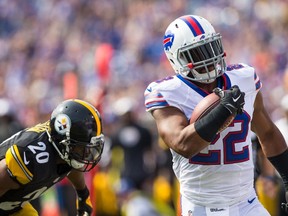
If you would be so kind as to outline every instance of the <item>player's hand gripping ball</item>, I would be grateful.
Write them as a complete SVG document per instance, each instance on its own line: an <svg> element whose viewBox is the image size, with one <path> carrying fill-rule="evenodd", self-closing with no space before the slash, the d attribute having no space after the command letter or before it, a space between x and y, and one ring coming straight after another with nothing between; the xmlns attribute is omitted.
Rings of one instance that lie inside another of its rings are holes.
<svg viewBox="0 0 288 216"><path fill-rule="evenodd" d="M214 92L205 97L198 103L194 109L190 119L190 124L195 122L207 115L212 110L221 103L221 98L219 94ZM220 128L217 133L218 134L219 133L228 127L233 121L236 115L236 113L231 113L231 114ZM219 91L219 89L216 90Z"/></svg>

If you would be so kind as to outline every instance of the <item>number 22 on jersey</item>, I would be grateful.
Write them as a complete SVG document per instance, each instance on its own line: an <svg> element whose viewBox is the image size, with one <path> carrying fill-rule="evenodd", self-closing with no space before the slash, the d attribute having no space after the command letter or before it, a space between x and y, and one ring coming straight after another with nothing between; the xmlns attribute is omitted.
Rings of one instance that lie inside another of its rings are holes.
<svg viewBox="0 0 288 216"><path fill-rule="evenodd" d="M217 135L210 145L215 145L218 141L222 142L223 148L215 149L204 153L200 152L189 160L189 163L193 164L208 165L218 165L222 164L221 159L223 156L223 164L232 164L237 163L244 162L249 160L249 148L250 140L247 141L247 138L249 127L250 118L248 114L244 112L243 114L236 116L234 120L229 126L229 132L225 135L225 131ZM243 146L239 149L240 144Z"/></svg>

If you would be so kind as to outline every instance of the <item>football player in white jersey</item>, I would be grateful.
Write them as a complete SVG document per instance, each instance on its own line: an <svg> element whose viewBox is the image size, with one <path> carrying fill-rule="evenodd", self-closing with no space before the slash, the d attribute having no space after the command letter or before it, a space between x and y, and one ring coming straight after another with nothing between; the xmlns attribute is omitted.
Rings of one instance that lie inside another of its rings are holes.
<svg viewBox="0 0 288 216"><path fill-rule="evenodd" d="M180 183L181 203L182 216L242 216L269 215L268 211L262 206L258 199L253 186L253 169L251 138L252 130L258 137L265 154L283 178L284 184L288 189L288 153L287 146L282 135L273 123L264 107L260 90L262 85L253 67L244 64L226 65L220 34L216 33L212 25L205 19L199 16L189 15L178 18L169 25L165 33L163 44L166 55L177 75L153 82L148 86L145 92L145 103L146 109L155 119L159 134L170 149L173 157L173 170ZM189 123L193 111L198 102L213 91L220 96L220 103L208 114L194 123ZM235 115L233 122L224 130L218 132L221 127L231 114Z"/></svg>

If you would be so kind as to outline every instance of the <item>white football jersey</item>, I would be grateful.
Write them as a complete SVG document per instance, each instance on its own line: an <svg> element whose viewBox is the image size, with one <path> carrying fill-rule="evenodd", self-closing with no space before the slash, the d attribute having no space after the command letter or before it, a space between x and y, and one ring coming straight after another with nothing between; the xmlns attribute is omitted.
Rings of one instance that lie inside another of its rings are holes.
<svg viewBox="0 0 288 216"><path fill-rule="evenodd" d="M229 65L225 74L217 79L218 87L224 89L228 89L234 85L238 85L241 91L245 93L245 100L244 113L236 116L233 122L226 129L216 136L209 146L191 159L187 159L171 149L173 160L173 170L180 183L180 189L181 195L197 205L216 207L220 205L233 205L248 197L253 189L254 174L254 170L252 154L251 133L250 129L254 106L255 97L262 85L253 68L244 64ZM176 107L182 111L189 120L195 107L208 93L191 82L185 79L179 75L175 75L164 79L153 82L148 86L145 92L145 105L148 112L153 110L170 106Z"/></svg>

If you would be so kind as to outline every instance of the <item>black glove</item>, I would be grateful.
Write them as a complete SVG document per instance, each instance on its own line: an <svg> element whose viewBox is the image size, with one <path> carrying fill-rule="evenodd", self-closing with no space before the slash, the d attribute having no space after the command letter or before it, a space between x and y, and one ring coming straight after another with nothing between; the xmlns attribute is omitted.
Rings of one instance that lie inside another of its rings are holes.
<svg viewBox="0 0 288 216"><path fill-rule="evenodd" d="M89 194L89 191L87 187L84 188L86 189L81 190L77 190L78 199L77 202L77 216L90 216L92 213L92 206Z"/></svg>
<svg viewBox="0 0 288 216"><path fill-rule="evenodd" d="M225 108L229 110L230 113L234 115L243 113L243 108L245 103L244 99L245 95L245 93L240 91L239 87L237 85L233 85L229 90L223 90L219 88L216 88L213 90L215 94L217 94L220 98L220 104L222 104Z"/></svg>
<svg viewBox="0 0 288 216"><path fill-rule="evenodd" d="M282 203L281 206L282 209L288 214L288 176L288 171L287 167L288 161L288 152L287 148L284 152L278 155L272 157L268 157L268 159L272 164L278 172L282 179L284 188L286 192L285 193L286 203Z"/></svg>
<svg viewBox="0 0 288 216"><path fill-rule="evenodd" d="M281 208L287 215L288 213L288 203L281 203Z"/></svg>
<svg viewBox="0 0 288 216"><path fill-rule="evenodd" d="M287 202L285 203L281 203L281 208L288 216L288 203L287 204L288 201L288 192L287 190L285 194L286 200Z"/></svg>

